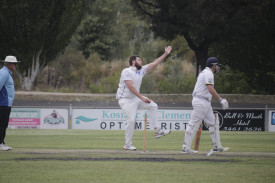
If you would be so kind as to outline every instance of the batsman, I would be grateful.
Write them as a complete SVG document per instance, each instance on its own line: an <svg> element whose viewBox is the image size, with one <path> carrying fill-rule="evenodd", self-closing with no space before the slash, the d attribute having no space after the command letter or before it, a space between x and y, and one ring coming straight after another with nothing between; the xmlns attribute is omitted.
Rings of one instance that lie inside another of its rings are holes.
<svg viewBox="0 0 275 183"><path fill-rule="evenodd" d="M216 98L222 106L223 110L227 109L229 107L228 103L226 99L222 99L214 88L214 74L218 73L220 69L220 65L221 65L216 57L209 57L206 63L206 67L199 75L196 82L194 90L192 94L193 99L192 101L193 111L191 116L191 120L189 121L185 132L185 136L182 147L182 153L191 154L197 153L199 151L192 150L191 147L194 137L203 119L209 128L211 138L213 147L208 154L209 156L214 152L222 152L228 150L228 148L223 148L220 141L219 123L218 116L214 114L212 109L211 102L212 97Z"/></svg>

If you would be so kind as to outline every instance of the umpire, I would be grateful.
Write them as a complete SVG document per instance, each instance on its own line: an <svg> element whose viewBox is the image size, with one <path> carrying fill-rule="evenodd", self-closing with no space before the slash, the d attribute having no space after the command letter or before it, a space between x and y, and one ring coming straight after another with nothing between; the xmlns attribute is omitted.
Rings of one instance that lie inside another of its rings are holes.
<svg viewBox="0 0 275 183"><path fill-rule="evenodd" d="M13 102L15 93L14 90L14 82L12 76L12 71L13 73L16 69L16 64L21 61L17 61L16 57L12 56L6 56L5 60L3 60L4 64L3 68L0 71L0 151L5 151L10 150L13 148L5 144L4 140L6 135L6 130L8 126L10 113L11 113L11 109Z"/></svg>

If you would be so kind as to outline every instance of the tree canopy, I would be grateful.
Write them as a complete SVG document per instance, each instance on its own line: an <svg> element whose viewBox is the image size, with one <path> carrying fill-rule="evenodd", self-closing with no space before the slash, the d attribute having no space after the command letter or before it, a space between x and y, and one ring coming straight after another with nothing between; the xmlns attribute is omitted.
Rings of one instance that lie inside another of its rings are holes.
<svg viewBox="0 0 275 183"><path fill-rule="evenodd" d="M87 14L81 24L77 31L77 33L75 37L80 51L81 49L84 55L87 59L92 52L96 52L100 55L103 60L106 60L110 58L112 50L115 45L117 37L114 37L114 26L116 23L116 10L115 6L118 5L114 2L106 3L106 0L96 0L96 1L88 5L88 9Z"/></svg>
<svg viewBox="0 0 275 183"><path fill-rule="evenodd" d="M238 30L238 28L242 26L242 19L246 19L248 15L242 13L243 9L248 9L253 12L251 14L255 12L253 7L261 5L261 2L243 0L235 1L227 1L219 0L215 1L181 0L182 1L174 0L132 0L133 5L138 9L142 16L145 16L152 24L152 29L157 35L167 39L171 39L178 35L183 35L187 41L191 49L195 51L197 59L198 65L204 68L206 59L208 56L208 50L211 45L227 36L233 32Z"/></svg>
<svg viewBox="0 0 275 183"><path fill-rule="evenodd" d="M81 1L66 0L62 1L56 0L39 0L35 1L29 0L24 1L16 0L12 1L6 0L1 0L0 13L0 40L1 44L0 55L2 58L8 55L14 55L23 62L19 66L23 78L31 75L30 70L33 70L35 63L41 67L42 63L46 64L52 60L59 52L67 46L73 33L74 33L82 17L84 11L85 0Z"/></svg>
<svg viewBox="0 0 275 183"><path fill-rule="evenodd" d="M111 73L110 68L123 64L118 62L112 66L107 62L125 61L131 55L140 55L145 63L150 62L162 53L164 46L169 44L173 46L173 54L166 60L169 64L182 65L182 60L189 60L196 61L197 73L205 67L205 62L208 56L217 56L224 66L224 73L219 73L221 77L216 86L222 86L221 91L228 93L232 92L236 93L241 92L259 94L275 94L274 35L274 0L251 1L243 0L233 1L216 0L212 1L200 0L95 0L82 0L78 1L68 0L61 1L51 0L22 1L18 0L0 0L0 55L1 59L8 55L14 55L23 62L19 66L19 76L22 89L30 90L33 83L41 70L48 65L47 70L59 71L60 78L68 80L62 84L62 79L57 79L54 86L58 87L65 83L67 88L74 82L74 87L79 88L79 82L83 87L83 91L87 88L94 92L107 90L100 88L104 82L116 82L115 78L121 73ZM194 77L187 78L188 73L181 74L181 66L175 70L165 65L163 75L150 79L156 81L156 92L170 93L182 91L193 82ZM104 64L109 68L99 75L100 64ZM168 84L173 82L179 85L177 89L173 88ZM70 49L63 51L70 41ZM109 79L103 78L107 73L111 74ZM241 76L240 82L231 81ZM80 81L71 81L71 77L75 79ZM152 87L148 84L148 92ZM229 88L236 87L234 91ZM91 78L94 83L89 83ZM62 62L58 67L58 62ZM240 86L235 86L241 82ZM76 47L80 52L76 51Z"/></svg>
<svg viewBox="0 0 275 183"><path fill-rule="evenodd" d="M237 31L233 31L221 41L214 43L209 52L216 55L224 62L222 63L229 65L233 70L237 70L245 73L246 80L252 90L251 93L262 94L275 94L275 87L274 83L275 79L275 47L274 49L275 38L274 34L275 30L275 13L273 9L274 5L274 2L266 0L261 2L261 6L257 6L253 7L254 11L248 8L239 13L250 15L241 20L243 26L236 27ZM240 15L239 17L244 17Z"/></svg>
<svg viewBox="0 0 275 183"><path fill-rule="evenodd" d="M197 64L197 74L205 67L205 63L208 56L219 56L227 64L234 68L246 73L251 78L250 85L258 85L257 91L266 93L274 93L274 86L271 86L267 83L274 83L274 29L274 3L272 0L254 1L241 0L235 1L229 1L217 0L213 1L199 0L168 0L132 0L132 4L139 11L140 15L146 18L152 25L152 30L159 36L166 39L171 39L178 35L183 35L188 43L189 47L196 52ZM266 88L260 86L259 78L267 78ZM250 71L247 72L248 67Z"/></svg>
<svg viewBox="0 0 275 183"><path fill-rule="evenodd" d="M79 50L81 50L87 59L91 53L98 53L102 60L120 59L124 59L125 57L129 57L129 54L135 54L142 50L142 46L140 45L145 45L150 39L152 32L147 24L135 15L133 8L130 4L130 0L114 0L110 1L106 0L96 0L87 6L88 10L86 15L74 36L74 40Z"/></svg>

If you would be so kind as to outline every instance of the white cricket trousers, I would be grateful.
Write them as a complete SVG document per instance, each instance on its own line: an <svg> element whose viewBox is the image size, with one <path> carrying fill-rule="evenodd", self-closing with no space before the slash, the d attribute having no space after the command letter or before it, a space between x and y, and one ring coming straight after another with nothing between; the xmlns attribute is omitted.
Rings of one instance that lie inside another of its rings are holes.
<svg viewBox="0 0 275 183"><path fill-rule="evenodd" d="M216 140L214 134L215 117L210 102L204 99L197 98L193 98L192 102L193 110L191 117L191 119L188 123L185 134L185 138L183 143L183 147L190 149L193 141L194 136L198 129L203 119L209 128L211 138L213 144Z"/></svg>
<svg viewBox="0 0 275 183"><path fill-rule="evenodd" d="M149 104L142 101L140 98L136 97L134 98L123 98L118 100L118 102L121 108L126 116L125 138L125 145L132 145L132 138L134 133L136 117L137 110L140 109L148 110L149 112L150 122L150 126L151 124L153 128L159 127L157 125L157 114L158 106L155 102L151 101Z"/></svg>

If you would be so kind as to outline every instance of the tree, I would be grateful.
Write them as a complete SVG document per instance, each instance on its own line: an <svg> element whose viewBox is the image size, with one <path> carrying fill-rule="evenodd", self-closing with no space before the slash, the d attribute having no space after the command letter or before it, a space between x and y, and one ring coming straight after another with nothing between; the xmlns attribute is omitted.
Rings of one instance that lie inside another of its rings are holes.
<svg viewBox="0 0 275 183"><path fill-rule="evenodd" d="M147 24L140 20L134 14L133 8L129 4L130 0L114 0L110 1L106 0L97 0L88 6L87 14L78 28L76 33L74 36L74 40L79 50L83 51L83 55L87 58L93 53L98 53L103 61L113 59L123 59L133 53L139 52L141 44L149 40L152 32Z"/></svg>
<svg viewBox="0 0 275 183"><path fill-rule="evenodd" d="M275 92L275 87L274 83L275 79L275 52L274 48L275 38L274 34L275 30L275 13L273 9L274 5L274 1L268 0L261 0L261 6L255 6L252 11L248 8L239 13L239 17L244 17L240 14L247 14L246 19L236 20L237 21L241 21L243 26L235 27L236 31L225 37L221 40L215 43L210 49L210 53L214 53L222 60L223 64L230 66L233 71L238 71L245 73L245 77L240 78L239 80L245 80L249 86L250 90L248 93L257 94L269 94L273 95ZM238 88L240 86L233 85L232 87ZM230 83L233 78L228 78Z"/></svg>
<svg viewBox="0 0 275 183"><path fill-rule="evenodd" d="M0 40L1 44L0 55L2 58L6 55L14 55L23 62L19 64L19 69L17 73L19 77L21 85L21 89L26 90L31 90L36 79L39 73L60 51L66 47L69 42L71 37L82 18L85 8L85 4L91 1L85 0L80 1L66 0L61 1L57 0L38 0L34 1L30 0L23 1L17 0L11 1L5 0L1 0L0 15Z"/></svg>
<svg viewBox="0 0 275 183"><path fill-rule="evenodd" d="M148 21L152 23L152 28L156 35L168 39L172 39L178 35L183 35L188 43L189 47L195 52L197 61L197 75L205 66L208 55L208 50L211 45L229 35L233 32L237 30L238 27L243 27L241 20L247 18L247 14L242 13L243 9L249 9L254 13L255 7L261 6L261 2L244 0L232 1L217 0L213 1L199 0L155 0L132 0L133 6L140 12L141 16L145 17Z"/></svg>
<svg viewBox="0 0 275 183"><path fill-rule="evenodd" d="M78 48L82 51L85 58L88 58L92 52L97 52L101 57L101 59L106 60L110 59L111 53L112 48L116 46L116 42L119 38L113 36L114 30L114 26L116 23L116 13L117 13L116 9L117 3L112 1L110 2L106 0L97 0L88 6L88 10L87 14L79 27L75 36L75 38Z"/></svg>

